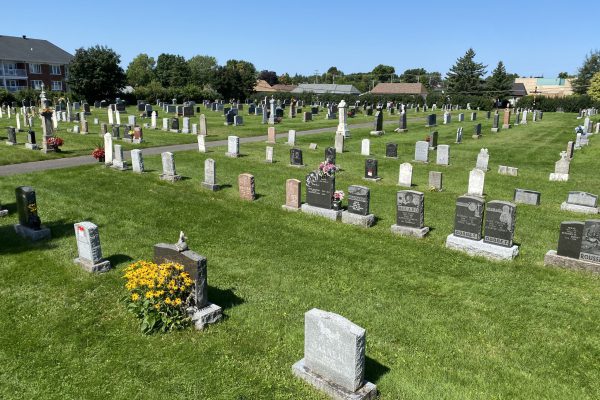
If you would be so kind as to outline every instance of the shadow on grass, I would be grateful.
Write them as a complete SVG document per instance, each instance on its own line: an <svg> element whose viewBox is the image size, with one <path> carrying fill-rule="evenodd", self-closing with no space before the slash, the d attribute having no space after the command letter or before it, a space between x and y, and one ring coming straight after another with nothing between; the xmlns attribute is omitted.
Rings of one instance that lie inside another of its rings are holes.
<svg viewBox="0 0 600 400"><path fill-rule="evenodd" d="M7 254L16 254L36 249L51 249L56 247L53 243L54 240L67 236L74 235L73 223L60 220L47 223L42 223L42 226L50 229L51 233L51 237L49 239L45 239L33 242L25 238L20 237L15 231L13 224L5 225L0 227L0 241L2 245L0 248L0 255ZM17 207L12 203L12 208L13 210Z"/></svg>
<svg viewBox="0 0 600 400"><path fill-rule="evenodd" d="M233 307L244 303L245 301L234 293L234 288L222 289L216 287L208 286L208 297L209 301L220 306L224 310L228 309Z"/></svg>
<svg viewBox="0 0 600 400"><path fill-rule="evenodd" d="M116 254L106 257L106 259L110 261L112 266L112 268L117 268L117 266L123 263L129 262L133 260L133 258L127 255L123 254Z"/></svg>
<svg viewBox="0 0 600 400"><path fill-rule="evenodd" d="M365 378L368 382L377 383L380 378L384 375L390 371L390 368L380 363L374 359L366 355L365 360Z"/></svg>

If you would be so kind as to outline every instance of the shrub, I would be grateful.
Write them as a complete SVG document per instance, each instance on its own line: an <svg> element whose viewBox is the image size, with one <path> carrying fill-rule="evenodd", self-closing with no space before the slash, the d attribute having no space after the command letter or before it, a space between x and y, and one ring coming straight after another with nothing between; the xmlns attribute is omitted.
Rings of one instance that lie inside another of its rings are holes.
<svg viewBox="0 0 600 400"><path fill-rule="evenodd" d="M564 112L577 112L581 109L594 107L599 108L600 106L600 102L596 101L593 101L591 97L587 95L572 95L569 96L554 98L542 96L536 96L535 101L535 108L547 112L554 112L558 108L562 108ZM534 96L523 96L517 103L517 107L530 108L534 108L533 104Z"/></svg>
<svg viewBox="0 0 600 400"><path fill-rule="evenodd" d="M157 332L165 332L184 328L192 322L186 313L186 309L193 299L191 295L193 282L188 273L184 272L183 266L173 263L158 264L145 261L139 261L128 265L123 276L126 281L125 286L129 293L126 299L127 308L140 319L140 329L145 334Z"/></svg>

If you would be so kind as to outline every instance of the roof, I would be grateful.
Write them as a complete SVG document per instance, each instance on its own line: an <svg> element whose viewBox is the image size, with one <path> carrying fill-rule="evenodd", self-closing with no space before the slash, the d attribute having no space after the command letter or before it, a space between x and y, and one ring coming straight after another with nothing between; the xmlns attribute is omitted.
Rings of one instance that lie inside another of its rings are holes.
<svg viewBox="0 0 600 400"><path fill-rule="evenodd" d="M510 92L512 96L525 96L527 95L527 91L524 84L522 83L514 83L513 82L512 87Z"/></svg>
<svg viewBox="0 0 600 400"><path fill-rule="evenodd" d="M60 64L69 64L74 55L72 55L46 40L7 36L0 36L0 59L20 62L35 63Z"/></svg>
<svg viewBox="0 0 600 400"><path fill-rule="evenodd" d="M272 90L273 89L278 92L291 92L299 86L295 85L290 85L280 84L276 84L272 86Z"/></svg>
<svg viewBox="0 0 600 400"><path fill-rule="evenodd" d="M422 83L379 83L372 89L371 93L374 94L417 94L415 95L427 94L427 91L425 87Z"/></svg>
<svg viewBox="0 0 600 400"><path fill-rule="evenodd" d="M257 82L254 88L255 93L256 92L275 92L276 90L271 87L267 81L263 80L257 80Z"/></svg>
<svg viewBox="0 0 600 400"><path fill-rule="evenodd" d="M301 93L310 92L318 94L332 93L333 94L360 94L360 91L351 85L335 84L300 84L299 86L291 91L291 93Z"/></svg>

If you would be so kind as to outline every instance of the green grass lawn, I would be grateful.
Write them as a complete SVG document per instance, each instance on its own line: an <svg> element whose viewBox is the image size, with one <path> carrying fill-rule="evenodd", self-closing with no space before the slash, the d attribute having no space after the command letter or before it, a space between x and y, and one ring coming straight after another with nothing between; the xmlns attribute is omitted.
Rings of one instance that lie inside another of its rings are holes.
<svg viewBox="0 0 600 400"><path fill-rule="evenodd" d="M6 126L16 126L14 113L9 120L7 113L0 120L0 165L12 164L49 159L87 155L98 145L103 146L103 139L100 135L101 123L108 123L107 109L95 109L91 107L92 115L87 116L90 132L87 136L66 131L73 128L76 122L59 122L59 127L56 135L64 139L65 143L62 148L62 152L45 154L39 151L32 151L25 148L24 144L27 140L27 130L21 119L22 132L17 134L18 146L5 146L3 142L7 139ZM248 115L248 105L244 105L244 109L240 113L244 119L244 126L225 126L223 112L216 112L208 110L204 106L200 106L207 119L208 134L207 141L224 139L230 135L236 135L242 137L266 135L268 125L262 125L262 116ZM180 134L162 131L162 118L175 116L164 112L160 109L157 121L158 130L144 129L144 142L140 144L135 144L120 142L125 150L196 142L196 136L189 134ZM325 119L326 109L321 108L321 113L313 116L314 120L304 123L300 114L294 119L289 118L286 112L282 123L276 125L278 132L286 132L290 129L305 130L337 126L338 121ZM143 126L144 122L150 124L150 118L140 118L136 106L129 106L126 113L121 113L121 121L123 125L127 124L128 115L136 115L138 125ZM375 117L360 113L353 118L349 118L348 124L372 122ZM36 118L34 127L38 144L42 144L42 132L40 120ZM397 120L398 114L390 115L385 111L384 118L388 120ZM199 112L191 117L190 128L192 123L199 123ZM93 125L94 118L99 118L99 125ZM423 118L424 112L413 115ZM179 128L183 127L181 116ZM123 128L120 135L123 137Z"/></svg>
<svg viewBox="0 0 600 400"><path fill-rule="evenodd" d="M548 182L548 177L577 124L574 114L545 113L542 121L492 134L490 121L479 115L484 137L479 140L470 139L474 122L464 121L464 144L453 144L458 123L438 127L440 144L451 144L449 167L413 163L413 189L425 192L425 224L433 229L424 240L392 236L399 164L413 159L415 142L430 132L422 123L409 123L409 132L372 138L371 151L379 161L380 183L362 181L365 157L360 156L360 140L369 136L369 129L353 129L345 153L338 155L337 189L347 190L348 185L363 184L371 188L372 209L379 221L369 230L283 210L286 178L302 179L311 170L288 167L289 147L281 143L275 145L275 164L264 164L265 143L242 144L240 159L227 159L224 147L205 154L185 152L175 154L178 173L187 178L174 184L158 180L160 156L145 157L147 172L141 176L96 165L13 176L0 179L0 200L11 212L0 221L0 383L0 398L89 399L190 399L321 399L325 397L290 373L292 364L303 357L303 313L314 307L341 314L367 330L366 378L377 384L382 399L519 399L600 398L600 280L598 276L543 266L545 251L556 248L560 221L585 220L586 216L559 210L570 189L599 194L600 142L593 136L589 146L575 153L569 182ZM208 258L209 300L224 307L225 320L205 330L143 336L134 317L125 310L122 272L131 260L152 259L153 243L175 242L181 229L188 235L190 248ZM481 147L490 149L490 170L486 175L486 200L512 200L514 187L542 191L542 206L518 205L515 240L521 247L521 255L512 262L492 262L445 249L445 238L453 229L455 199L466 192L468 177ZM16 221L14 187L27 184L36 188L41 220L52 229L52 240L32 244L16 236L12 226ZM117 267L101 276L87 273L71 262L77 253L72 223L88 219L99 226L104 255ZM313 168L323 159L324 148L333 143L333 133L297 138L306 163ZM237 175L244 172L254 173L259 198L254 203L238 200ZM204 158L216 159L218 179L224 190L214 193L201 188ZM444 192L428 192L427 176L430 169L444 172ZM399 143L399 160L384 159L386 142ZM498 164L519 167L519 177L497 175ZM308 150L309 142L319 143L317 151Z"/></svg>

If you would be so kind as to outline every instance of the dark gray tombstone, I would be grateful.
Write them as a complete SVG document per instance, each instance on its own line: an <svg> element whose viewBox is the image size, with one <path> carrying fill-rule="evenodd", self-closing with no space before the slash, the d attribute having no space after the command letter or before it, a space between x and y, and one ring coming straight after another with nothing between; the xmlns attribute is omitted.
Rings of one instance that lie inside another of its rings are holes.
<svg viewBox="0 0 600 400"><path fill-rule="evenodd" d="M460 196L456 202L455 220L454 231L454 236L465 238L478 241L481 240L481 231L485 206L484 200L471 196Z"/></svg>
<svg viewBox="0 0 600 400"><path fill-rule="evenodd" d="M13 145L17 144L16 133L16 129L13 127L7 127L7 142L5 142L9 145Z"/></svg>
<svg viewBox="0 0 600 400"><path fill-rule="evenodd" d="M512 247L515 227L516 213L516 205L512 203L504 201L489 201L486 207L485 218L485 229L484 242L505 247Z"/></svg>
<svg viewBox="0 0 600 400"><path fill-rule="evenodd" d="M383 114L381 111L377 111L375 115L374 126L374 131L381 132L379 131L383 131Z"/></svg>
<svg viewBox="0 0 600 400"><path fill-rule="evenodd" d="M595 263L600 263L600 220L587 220L585 222L581 244L581 249L579 259Z"/></svg>
<svg viewBox="0 0 600 400"><path fill-rule="evenodd" d="M297 166L303 166L303 154L301 149L296 148L292 148L291 150L290 148L290 165Z"/></svg>
<svg viewBox="0 0 600 400"><path fill-rule="evenodd" d="M348 189L348 212L355 214L361 215L365 216L369 214L370 202L370 192L369 188L362 186L355 185L351 185Z"/></svg>
<svg viewBox="0 0 600 400"><path fill-rule="evenodd" d="M231 110L226 114L225 119L226 117L225 125L233 125L234 121L235 113Z"/></svg>
<svg viewBox="0 0 600 400"><path fill-rule="evenodd" d="M431 149L437 149L438 145L438 135L439 137L438 131L433 131L430 136L429 147Z"/></svg>
<svg viewBox="0 0 600 400"><path fill-rule="evenodd" d="M15 192L16 196L16 203L19 221L19 223L14 226L16 233L25 238L35 241L50 237L50 230L42 225L38 213L36 194L33 188L28 186L22 186L16 188Z"/></svg>
<svg viewBox="0 0 600 400"><path fill-rule="evenodd" d="M375 179L375 180L379 179L378 174L378 161L375 159L366 159L365 162L365 174L364 178L369 179Z"/></svg>
<svg viewBox="0 0 600 400"><path fill-rule="evenodd" d="M336 149L333 147L327 147L325 150L325 160L333 164L337 163L336 162Z"/></svg>
<svg viewBox="0 0 600 400"><path fill-rule="evenodd" d="M335 176L321 176L316 172L314 171L306 176L306 201L308 205L321 208L331 209L333 205L333 194L335 190Z"/></svg>
<svg viewBox="0 0 600 400"><path fill-rule="evenodd" d="M112 128L112 137L115 138L120 138L120 126L118 125L113 125Z"/></svg>
<svg viewBox="0 0 600 400"><path fill-rule="evenodd" d="M478 123L478 124L474 126L474 136L481 136L481 123Z"/></svg>
<svg viewBox="0 0 600 400"><path fill-rule="evenodd" d="M427 125L425 126L430 127L434 127L437 125L436 122L436 114L430 114L429 116L428 114Z"/></svg>
<svg viewBox="0 0 600 400"><path fill-rule="evenodd" d="M171 120L170 127L171 131L179 131L179 122L178 118L174 117L175 118L171 118Z"/></svg>
<svg viewBox="0 0 600 400"><path fill-rule="evenodd" d="M579 259L581 250L584 229L585 223L581 221L569 221L561 223L558 243L557 254L561 256L577 259Z"/></svg>
<svg viewBox="0 0 600 400"><path fill-rule="evenodd" d="M407 121L406 112L401 112L400 115L399 122L399 126L397 130L399 132L406 132L407 130Z"/></svg>
<svg viewBox="0 0 600 400"><path fill-rule="evenodd" d="M387 143L386 146L386 158L398 158L398 144L394 143Z"/></svg>
<svg viewBox="0 0 600 400"><path fill-rule="evenodd" d="M409 190L397 191L397 210L396 225L420 229L424 227L424 194L420 192Z"/></svg>

